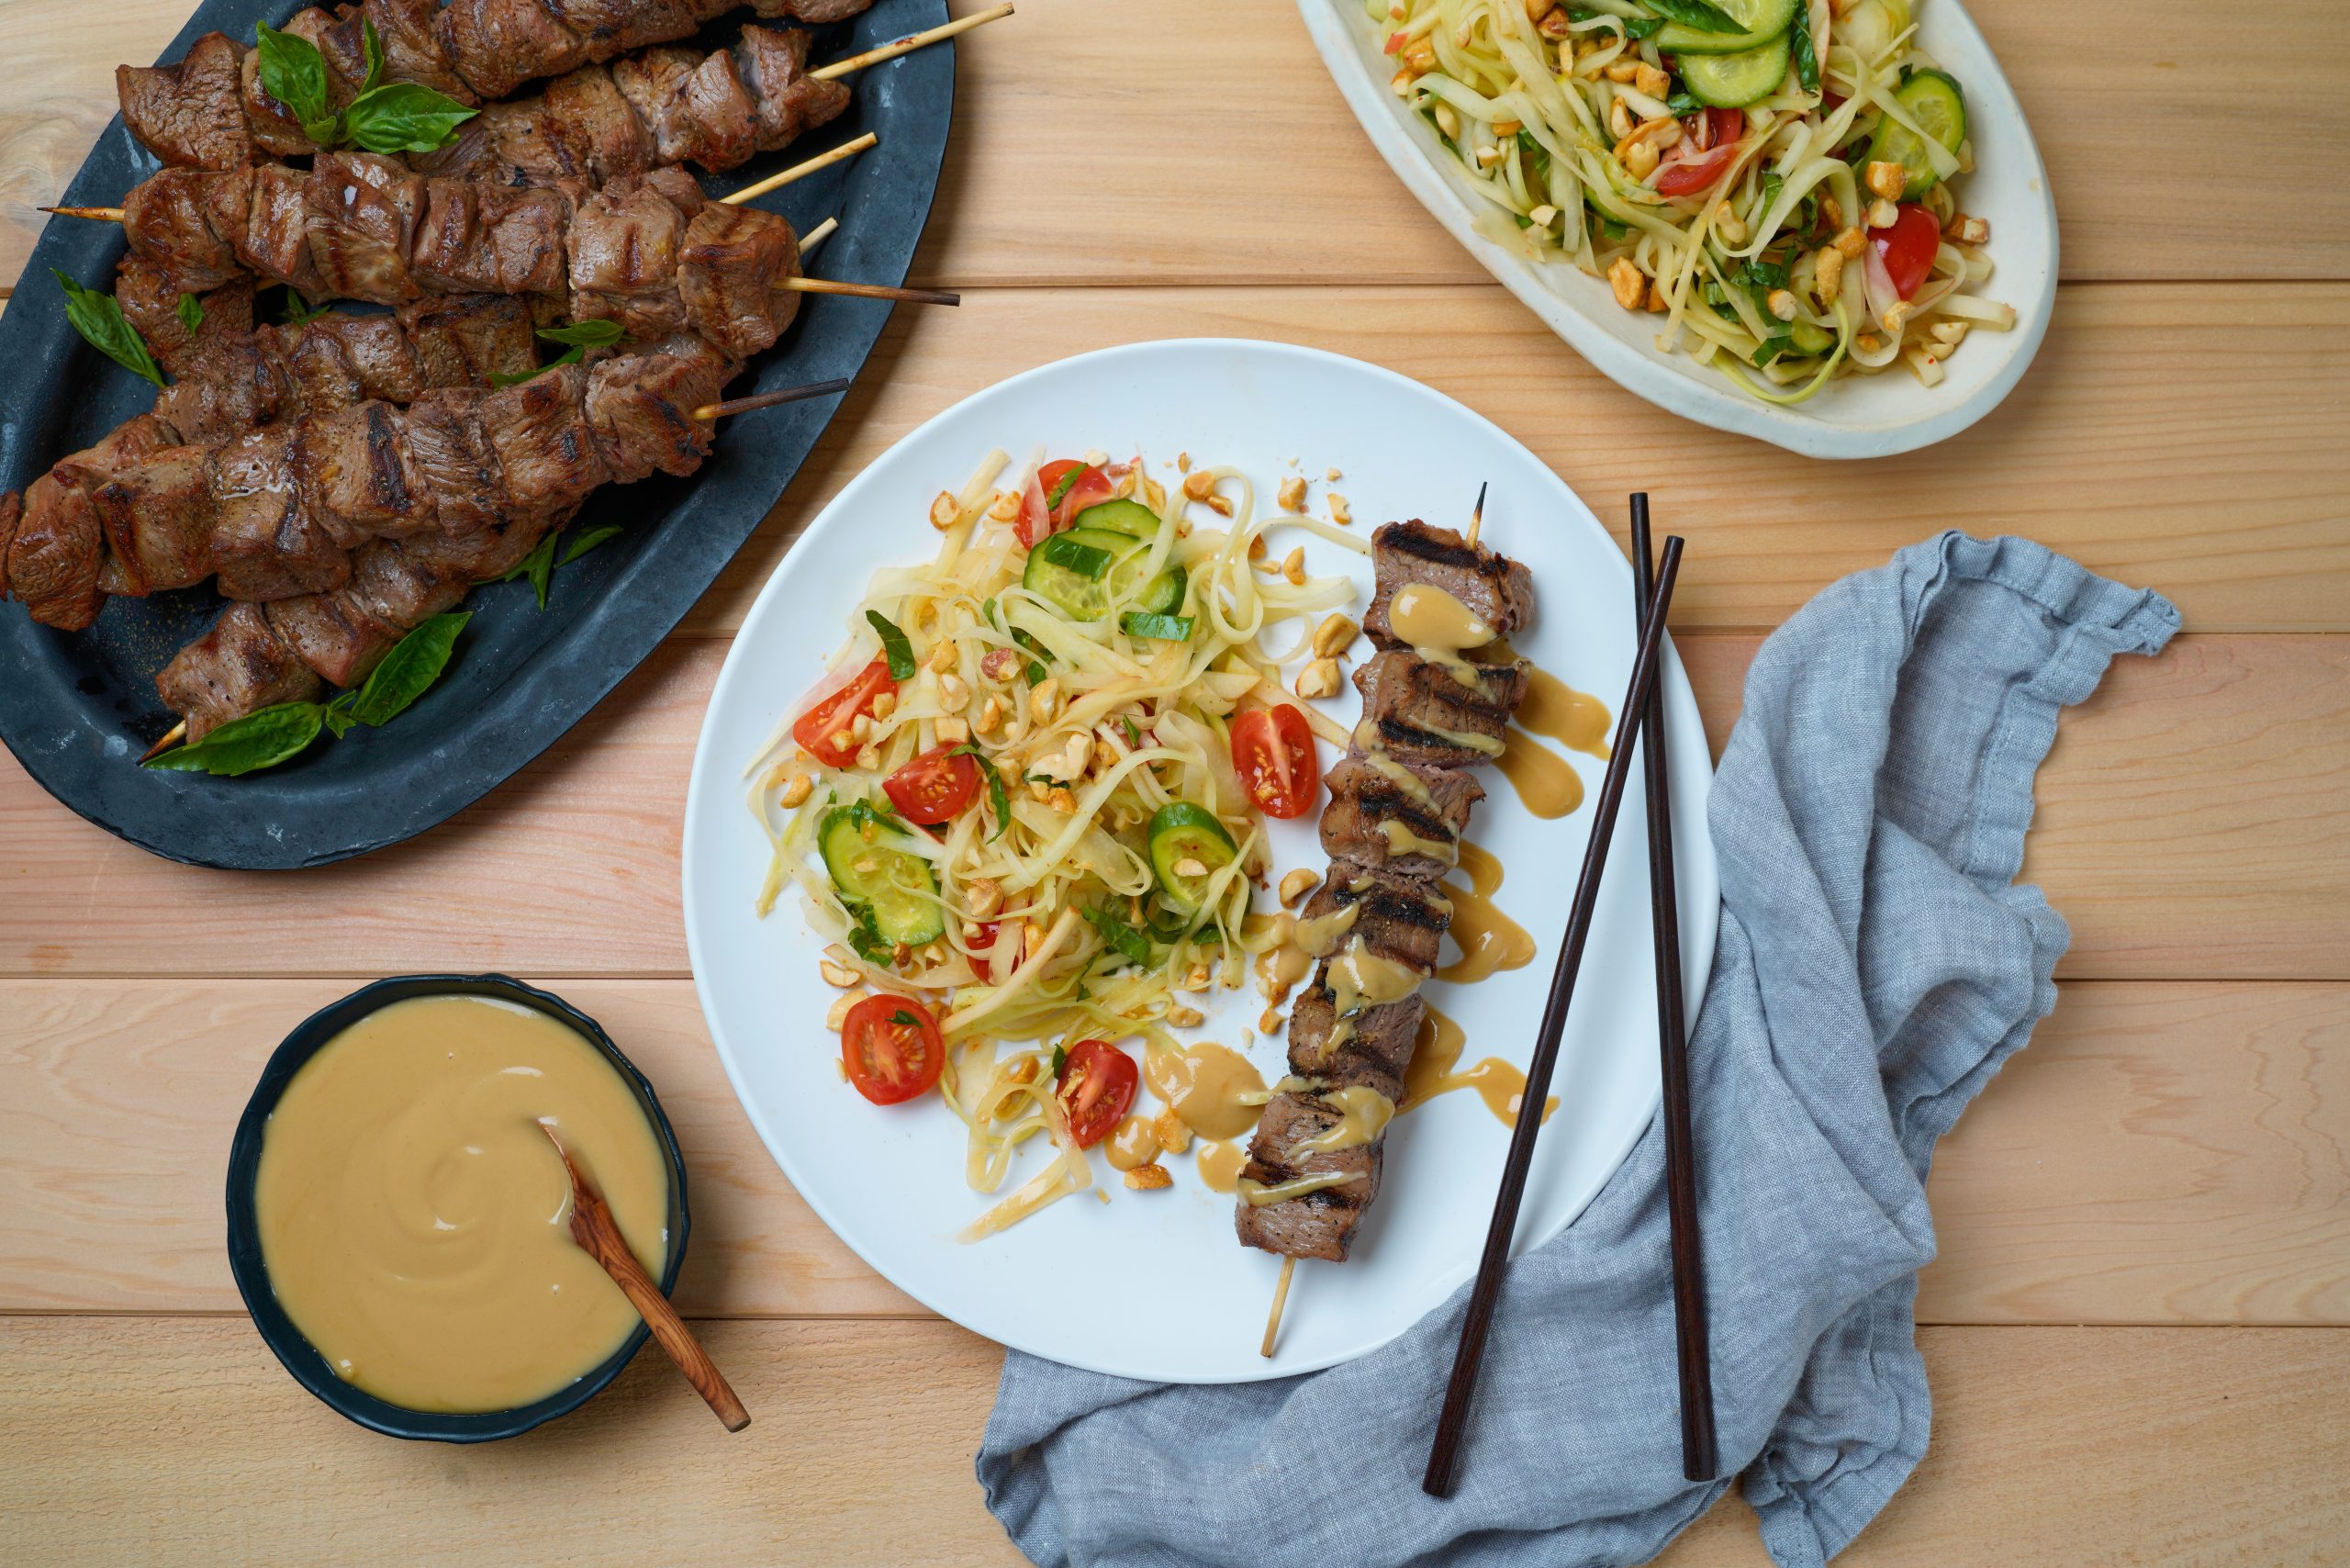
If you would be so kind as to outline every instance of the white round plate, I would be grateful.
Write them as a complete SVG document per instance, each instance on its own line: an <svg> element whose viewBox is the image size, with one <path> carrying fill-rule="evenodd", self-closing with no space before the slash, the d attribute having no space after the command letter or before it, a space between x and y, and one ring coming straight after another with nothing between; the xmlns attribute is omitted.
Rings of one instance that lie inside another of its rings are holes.
<svg viewBox="0 0 2350 1568"><path fill-rule="evenodd" d="M2045 334L2058 279L2057 226L2046 173L2020 106L1984 38L1958 0L1920 0L1915 10L1919 43L1962 83L1976 165L1963 185L1963 209L1989 220L1995 273L1988 292L2016 308L2017 324L2006 333L1977 330L1946 363L1942 385L1929 389L1904 367L1834 382L1805 404L1785 408L1762 403L1683 353L1663 353L1655 347L1657 318L1618 307L1606 282L1564 263L1539 263L1475 232L1471 218L1488 207L1428 125L1389 89L1395 62L1384 55L1360 0L1297 0L1315 46L1375 149L1429 212L1494 276L1602 374L1641 398L1694 421L1825 459L1874 458L1921 448L1963 431L1995 408L2020 379Z"/></svg>
<svg viewBox="0 0 2350 1568"><path fill-rule="evenodd" d="M720 675L694 757L683 841L684 912L695 980L716 1047L750 1119L797 1190L841 1238L892 1282L934 1311L1002 1343L1085 1369L1143 1379L1233 1383L1324 1368L1384 1344L1473 1273L1505 1154L1507 1129L1468 1090L1438 1097L1391 1126L1382 1190L1346 1263L1300 1270L1273 1360L1257 1353L1279 1260L1235 1241L1232 1198L1204 1189L1188 1156L1169 1157L1174 1189L1130 1193L1097 1157L1095 1178L1111 1201L1075 1195L977 1245L954 1238L996 1199L965 1186L961 1126L936 1099L878 1109L844 1082L823 1016L836 995L817 975L821 942L789 893L764 922L753 915L768 846L744 804L744 763L802 702L875 568L929 558L937 546L925 510L940 490L958 488L986 450L1143 453L1162 475L1179 452L1249 473L1268 510L1278 478L1295 471L1349 498L1359 530L1411 516L1462 526L1480 481L1491 481L1483 539L1533 569L1539 621L1516 645L1572 685L1620 702L1634 645L1629 565L1584 505L1526 448L1460 404L1384 369L1311 350L1248 342L1194 339L1115 348L1046 365L975 395L912 432L859 476L812 523L759 595ZM1637 770L1623 810L1553 1088L1562 1103L1543 1131L1519 1231L1521 1248L1554 1236L1595 1193L1650 1120L1660 1097L1643 801ZM1508 868L1496 901L1542 943L1534 963L1472 988L1431 982L1427 996L1469 1033L1464 1064L1489 1055L1527 1061L1595 810L1538 822L1490 769L1472 834ZM1709 757L1695 700L1676 659L1666 680L1688 996L1701 996L1717 931L1718 883L1706 823ZM1252 990L1214 993L1218 1009L1194 1036L1235 1045L1264 1004ZM1311 820L1275 825L1278 868L1325 865ZM1368 558L1315 540L1312 569L1351 572L1368 600ZM1283 1041L1252 1036L1248 1049L1270 1082L1281 1072ZM1008 1193L1048 1157L1033 1145L1002 1190ZM1601 765L1572 757L1595 796ZM1331 711L1351 722L1352 688Z"/></svg>

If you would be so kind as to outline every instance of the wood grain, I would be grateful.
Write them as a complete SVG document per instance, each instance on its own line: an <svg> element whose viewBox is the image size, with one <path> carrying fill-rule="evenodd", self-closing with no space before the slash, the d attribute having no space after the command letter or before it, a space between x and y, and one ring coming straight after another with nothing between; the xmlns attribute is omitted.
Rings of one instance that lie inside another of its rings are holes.
<svg viewBox="0 0 2350 1568"><path fill-rule="evenodd" d="M1940 1150L1931 1183L1942 1256L1925 1273L1919 1309L1927 1321L2350 1324L2350 985L2265 986L2129 982L2070 985L2031 1047L1996 1081ZM22 1020L16 1043L0 1049L0 1211L11 1215L0 1263L0 1311L235 1312L220 1218L228 1134L268 1053L295 1023L348 989L341 980L0 982L0 1014ZM608 1027L657 1087L687 1153L695 1228L677 1300L698 1316L912 1316L923 1310L873 1274L806 1209L761 1147L730 1092L687 982L575 980L559 989ZM832 1037L778 1035L777 1049L831 1050Z"/></svg>
<svg viewBox="0 0 2350 1568"><path fill-rule="evenodd" d="M362 860L289 876L203 872L153 858L70 816L6 758L0 765L0 975L346 974L502 968L544 976L687 973L678 897L679 811L696 735L725 644L688 640L667 644L576 729L514 779L440 830ZM2350 641L2306 637L2183 637L2160 660L2121 659L2098 694L2070 720L2040 781L2041 812L2026 868L2073 924L2075 945L2059 972L2071 977L2350 979ZM1685 635L1680 644L1718 736L1735 710L1751 635Z"/></svg>
<svg viewBox="0 0 2350 1568"><path fill-rule="evenodd" d="M969 36L960 47L955 133L919 280L965 287L1007 283L1465 282L1483 277L1379 161L1317 60L1292 6L1253 0L1121 6L1116 28L1092 26L1099 0L1027 0L1017 18ZM2259 0L2228 13L2232 36L2291 41L2259 54L2262 100L2292 106L2291 130L2256 142L2213 131L2244 115L2243 77L2201 50L2209 18L2177 0L2154 7L2110 0L2051 6L2022 0L1979 0L1970 7L2000 56L2031 119L2064 210L2063 263L2066 278L2341 277L2350 204L2332 153L2350 139L2350 103L2336 89L2338 66L2350 51L2350 21L2337 8ZM185 20L185 0L122 0L97 28L73 0L13 0L0 10L0 53L22 84L0 104L0 276L14 279L43 219L32 209L55 198L114 111L113 65L152 59ZM1038 221L1038 192L1084 190L1082 225ZM2082 39L2096 39L2095 69L2083 67Z"/></svg>
<svg viewBox="0 0 2350 1568"><path fill-rule="evenodd" d="M1021 1561L982 1507L968 1465L996 1379L996 1347L943 1324L717 1324L709 1332L757 1409L786 1414L728 1438L658 1358L642 1355L608 1393L568 1419L510 1441L470 1449L392 1442L341 1422L290 1382L243 1321L94 1317L0 1318L0 1499L11 1559L62 1568L168 1559L185 1565L376 1559L632 1564L643 1562L1000 1564ZM2350 1534L2350 1476L2338 1462L2350 1335L2280 1329L1930 1328L1920 1335L1936 1395L1933 1445L1915 1478L1839 1563L2324 1563ZM1743 1505L1728 1499L1659 1560L1667 1568L1764 1563Z"/></svg>

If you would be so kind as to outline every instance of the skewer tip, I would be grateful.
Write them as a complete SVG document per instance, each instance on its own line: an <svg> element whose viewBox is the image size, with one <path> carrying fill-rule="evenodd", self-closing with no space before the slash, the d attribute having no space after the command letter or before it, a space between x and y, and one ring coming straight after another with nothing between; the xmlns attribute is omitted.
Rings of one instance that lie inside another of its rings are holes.
<svg viewBox="0 0 2350 1568"><path fill-rule="evenodd" d="M1482 523L1482 515L1490 482L1482 482L1466 536L1466 543L1473 548L1477 543Z"/></svg>
<svg viewBox="0 0 2350 1568"><path fill-rule="evenodd" d="M181 742L186 734L187 722L183 718L153 744L138 760L142 765Z"/></svg>
<svg viewBox="0 0 2350 1568"><path fill-rule="evenodd" d="M1271 1304L1265 1333L1260 1345L1260 1356L1269 1360L1273 1356L1280 1325L1296 1261L1295 1255L1285 1255Z"/></svg>
<svg viewBox="0 0 2350 1568"><path fill-rule="evenodd" d="M39 207L41 212L54 215L120 223L124 221L125 212L121 207L79 207L60 206Z"/></svg>
<svg viewBox="0 0 2350 1568"><path fill-rule="evenodd" d="M782 389L701 406L692 410L691 418L698 421L709 420L729 415L845 392L852 386L852 378L841 377L800 386Z"/></svg>

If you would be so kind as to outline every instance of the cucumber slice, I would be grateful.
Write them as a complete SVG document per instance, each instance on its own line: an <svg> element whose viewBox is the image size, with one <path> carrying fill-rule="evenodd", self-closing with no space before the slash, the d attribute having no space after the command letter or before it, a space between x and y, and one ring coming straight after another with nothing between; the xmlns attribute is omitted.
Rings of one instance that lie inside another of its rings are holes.
<svg viewBox="0 0 2350 1568"><path fill-rule="evenodd" d="M1798 0L1716 0L1716 8L1740 25L1743 31L1712 32L1669 20L1653 37L1658 50L1668 55L1736 53L1757 48L1790 28Z"/></svg>
<svg viewBox="0 0 2350 1568"><path fill-rule="evenodd" d="M1767 35L1791 28L1800 0L1710 0L1714 7L1751 34Z"/></svg>
<svg viewBox="0 0 2350 1568"><path fill-rule="evenodd" d="M1684 88L1700 102L1716 106L1742 107L1766 97L1781 84L1788 71L1790 53L1788 38L1783 33L1762 46L1738 53L1688 55L1677 62Z"/></svg>
<svg viewBox="0 0 2350 1568"><path fill-rule="evenodd" d="M867 913L884 942L916 946L937 939L944 932L943 906L937 902L937 882L926 860L890 845L890 839L901 831L883 823L868 803L861 801L828 811L818 829L818 847L843 902ZM863 831L867 823L878 823L878 836L867 841Z"/></svg>
<svg viewBox="0 0 2350 1568"><path fill-rule="evenodd" d="M1103 619L1113 603L1134 592L1150 553L1151 542L1123 533L1079 527L1047 539L1032 551L1023 578L1024 585L1078 621ZM1140 587L1131 608L1145 613L1167 613L1181 607L1188 577L1181 566L1171 564Z"/></svg>
<svg viewBox="0 0 2350 1568"><path fill-rule="evenodd" d="M1811 322L1799 320L1790 325L1790 338L1795 351L1799 354L1814 357L1827 353L1836 342L1835 334Z"/></svg>
<svg viewBox="0 0 2350 1568"><path fill-rule="evenodd" d="M1196 910L1205 896L1209 876L1236 858L1238 846L1214 815L1194 803L1178 801L1160 808L1152 817L1146 834L1154 873L1169 901L1187 913ZM1176 866L1188 860L1204 868L1200 875L1179 873Z"/></svg>
<svg viewBox="0 0 2350 1568"><path fill-rule="evenodd" d="M1895 92L1895 101L1947 151L1954 155L1966 136L1966 118L1963 95L1955 80L1939 70L1919 69ZM1867 159L1900 163L1908 174L1903 199L1915 202L1930 192L1939 180L1922 140L1887 116L1881 119Z"/></svg>
<svg viewBox="0 0 2350 1568"><path fill-rule="evenodd" d="M1111 532L1139 539L1156 538L1160 520L1146 506L1133 499L1118 498L1099 503L1080 512L1073 521L1075 529Z"/></svg>

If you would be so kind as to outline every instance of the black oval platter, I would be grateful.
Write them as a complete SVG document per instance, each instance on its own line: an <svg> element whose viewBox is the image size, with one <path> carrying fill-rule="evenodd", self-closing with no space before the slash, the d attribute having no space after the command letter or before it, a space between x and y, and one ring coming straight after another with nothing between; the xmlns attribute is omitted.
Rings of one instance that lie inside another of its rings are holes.
<svg viewBox="0 0 2350 1568"><path fill-rule="evenodd" d="M274 769L231 778L140 768L136 759L174 720L156 696L152 676L179 648L208 628L224 602L207 587L109 603L88 631L67 634L32 622L20 605L0 605L0 736L34 778L71 810L145 849L179 861L224 868L276 869L328 863L394 845L435 825L508 778L581 718L655 648L711 583L778 498L839 405L830 397L728 418L700 473L599 490L572 528L623 524L620 535L555 571L544 610L522 581L477 588L463 605L475 612L440 683L389 725L324 744ZM933 202L948 131L955 79L951 40L857 73L848 112L787 148L703 183L718 195L871 130L880 145L759 200L804 231L832 215L841 225L810 261L814 275L890 285L902 284ZM47 225L0 320L0 490L21 490L50 465L151 406L152 387L84 344L68 323L52 266L86 286L108 290L125 245L118 225L59 218ZM858 374L889 319L889 302L810 295L790 330L727 390L734 397ZM112 205L158 165L115 118L61 199L68 205ZM813 60L833 60L947 20L945 0L880 0L864 15L822 31ZM250 41L255 19L285 19L297 0L207 0L162 57L178 60L192 39L215 28ZM746 8L719 20L701 38L709 48L755 18Z"/></svg>

